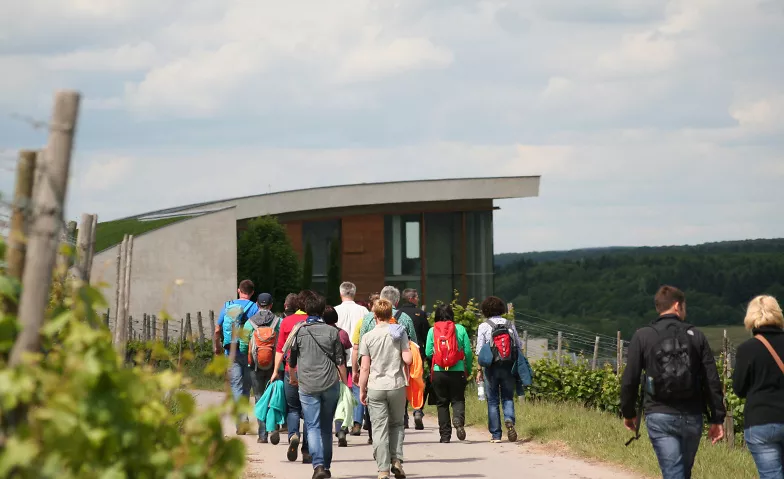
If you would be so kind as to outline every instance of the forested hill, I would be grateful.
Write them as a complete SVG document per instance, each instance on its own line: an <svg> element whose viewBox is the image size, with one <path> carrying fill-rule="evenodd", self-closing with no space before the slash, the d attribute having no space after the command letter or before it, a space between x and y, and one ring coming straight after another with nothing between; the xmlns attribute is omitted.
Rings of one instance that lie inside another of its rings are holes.
<svg viewBox="0 0 784 479"><path fill-rule="evenodd" d="M784 299L784 239L769 239L713 243L691 246L592 249L557 252L526 253L509 262L510 254L502 258L496 272L495 289L498 295L513 302L517 311L583 327L592 331L611 334L620 329L627 337L638 327L654 318L653 295L660 284L671 284L682 288L687 294L688 322L699 325L737 325L742 323L746 304L754 295L765 293Z"/></svg>

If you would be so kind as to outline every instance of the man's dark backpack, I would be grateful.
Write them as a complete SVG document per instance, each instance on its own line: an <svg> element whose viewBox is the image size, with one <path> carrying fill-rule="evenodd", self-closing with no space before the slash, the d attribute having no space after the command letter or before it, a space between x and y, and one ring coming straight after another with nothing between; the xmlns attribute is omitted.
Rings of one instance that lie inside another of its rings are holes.
<svg viewBox="0 0 784 479"><path fill-rule="evenodd" d="M695 354L692 325L672 323L664 325L659 324L651 326L657 332L658 336L648 350L649 355L646 388L647 392L656 399L665 401L687 399L693 397L697 388L697 374L694 360Z"/></svg>

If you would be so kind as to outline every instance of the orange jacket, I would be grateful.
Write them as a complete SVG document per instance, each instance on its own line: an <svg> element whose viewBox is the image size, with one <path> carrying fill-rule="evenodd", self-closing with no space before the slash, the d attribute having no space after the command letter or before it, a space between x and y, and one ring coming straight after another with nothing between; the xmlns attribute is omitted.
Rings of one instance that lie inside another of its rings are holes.
<svg viewBox="0 0 784 479"><path fill-rule="evenodd" d="M406 396L411 405L415 409L422 409L424 406L424 390L425 388L423 376L424 371L422 357L418 345L410 340L409 345L412 355L412 362L409 368L409 381L406 390Z"/></svg>

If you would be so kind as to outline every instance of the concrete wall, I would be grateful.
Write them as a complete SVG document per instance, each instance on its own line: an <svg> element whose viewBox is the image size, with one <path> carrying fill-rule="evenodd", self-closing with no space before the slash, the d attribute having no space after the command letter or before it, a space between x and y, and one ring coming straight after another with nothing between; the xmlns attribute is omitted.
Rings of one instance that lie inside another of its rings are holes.
<svg viewBox="0 0 784 479"><path fill-rule="evenodd" d="M173 318L178 320L189 312L193 314L193 328L196 332L195 313L201 311L206 317L204 323L208 325L207 314L210 309L217 314L225 301L236 298L237 280L237 258L236 213L234 208L220 211L184 220L134 238L131 277L130 315L138 322L144 313L157 315L162 310L166 310ZM116 264L119 244L96 255L94 259L91 278L93 284L108 283L102 290L111 308L110 325L114 325L115 307ZM176 280L183 280L180 286L175 285ZM175 329L179 329L179 321L175 321L176 325Z"/></svg>

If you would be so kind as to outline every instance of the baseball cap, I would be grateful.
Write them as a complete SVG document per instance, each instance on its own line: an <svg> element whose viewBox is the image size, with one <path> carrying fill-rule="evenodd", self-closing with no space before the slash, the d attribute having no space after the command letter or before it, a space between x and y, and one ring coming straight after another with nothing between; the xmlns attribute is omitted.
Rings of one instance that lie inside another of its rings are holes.
<svg viewBox="0 0 784 479"><path fill-rule="evenodd" d="M258 295L257 303L261 306L269 306L273 301L271 294L267 293L262 293Z"/></svg>

